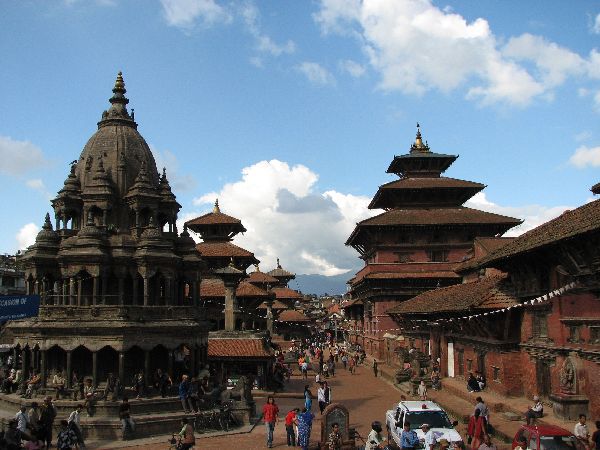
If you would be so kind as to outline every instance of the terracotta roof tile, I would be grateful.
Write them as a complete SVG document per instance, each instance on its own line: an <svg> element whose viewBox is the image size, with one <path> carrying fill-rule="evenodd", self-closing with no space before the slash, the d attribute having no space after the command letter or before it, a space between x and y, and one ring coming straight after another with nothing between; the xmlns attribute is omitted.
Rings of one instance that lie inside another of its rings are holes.
<svg viewBox="0 0 600 450"><path fill-rule="evenodd" d="M588 232L600 230L600 200L596 200L570 211L565 211L562 215L539 226L523 234L501 248L491 253L481 261L481 265L492 266L501 260L524 253L529 252L565 239L581 235Z"/></svg>
<svg viewBox="0 0 600 450"><path fill-rule="evenodd" d="M212 212L188 221L185 224L189 226L192 225L203 225L226 224L241 224L241 220L220 212Z"/></svg>
<svg viewBox="0 0 600 450"><path fill-rule="evenodd" d="M200 287L200 297L207 298L225 298L225 288L222 280L218 279L207 278L201 280ZM268 297L269 295L266 291L246 281L242 281L236 290L236 297L242 298L247 297Z"/></svg>
<svg viewBox="0 0 600 450"><path fill-rule="evenodd" d="M427 278L461 278L455 272L449 271L436 271L432 272L373 272L368 274L363 277L369 279L396 279Z"/></svg>
<svg viewBox="0 0 600 450"><path fill-rule="evenodd" d="M484 184L464 180L445 177L428 177L420 178L412 177L410 178L404 178L390 182L380 186L380 189L410 189L433 188L437 189L452 188L468 188L481 189L486 188Z"/></svg>
<svg viewBox="0 0 600 450"><path fill-rule="evenodd" d="M272 309L275 310L284 310L289 309L287 305L278 300L274 300L272 305ZM257 308L258 309L266 309L267 307L266 302L262 302Z"/></svg>
<svg viewBox="0 0 600 450"><path fill-rule="evenodd" d="M268 274L262 272L256 271L249 274L249 276L248 281L252 283L258 283L269 284L273 285L274 283L278 283L279 281L278 279Z"/></svg>
<svg viewBox="0 0 600 450"><path fill-rule="evenodd" d="M521 221L514 218L501 215L464 207L456 208L408 209L396 209L385 212L377 216L364 220L357 225L359 226L402 225L433 225L456 224L506 224L512 226L519 225Z"/></svg>
<svg viewBox="0 0 600 450"><path fill-rule="evenodd" d="M483 278L475 281L427 291L406 301L386 312L390 314L397 314L401 315L414 314L433 314L441 312L459 312L474 309L497 309L515 305L519 303L514 294L512 287L506 279L506 275L497 275Z"/></svg>
<svg viewBox="0 0 600 450"><path fill-rule="evenodd" d="M294 310L289 310L289 309L281 312L279 316L278 321L285 322L309 322L311 319L306 316L298 311Z"/></svg>
<svg viewBox="0 0 600 450"><path fill-rule="evenodd" d="M271 353L262 339L231 339L209 338L208 345L208 358L238 358L242 357L253 358L266 358L271 357Z"/></svg>
<svg viewBox="0 0 600 450"><path fill-rule="evenodd" d="M254 254L251 252L235 245L230 242L212 242L201 242L196 245L196 249L200 252L202 257L243 257L254 258Z"/></svg>
<svg viewBox="0 0 600 450"><path fill-rule="evenodd" d="M295 299L302 300L304 299L303 295L294 290L291 289L286 287L277 287L272 289L272 292L276 293L275 294L277 299Z"/></svg>

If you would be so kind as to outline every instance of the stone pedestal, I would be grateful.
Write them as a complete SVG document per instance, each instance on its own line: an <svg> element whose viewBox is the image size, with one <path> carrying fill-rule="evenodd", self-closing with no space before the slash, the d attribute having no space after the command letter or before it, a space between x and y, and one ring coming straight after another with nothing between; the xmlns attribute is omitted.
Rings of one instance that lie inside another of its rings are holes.
<svg viewBox="0 0 600 450"><path fill-rule="evenodd" d="M588 415L588 410L589 400L584 396L559 393L550 394L550 399L553 403L553 410L556 417L565 420L577 420L580 414L584 414Z"/></svg>
<svg viewBox="0 0 600 450"><path fill-rule="evenodd" d="M250 402L242 401L235 401L235 404L232 410L232 412L236 419L243 425L251 425L251 418L256 417L256 405L254 401Z"/></svg>

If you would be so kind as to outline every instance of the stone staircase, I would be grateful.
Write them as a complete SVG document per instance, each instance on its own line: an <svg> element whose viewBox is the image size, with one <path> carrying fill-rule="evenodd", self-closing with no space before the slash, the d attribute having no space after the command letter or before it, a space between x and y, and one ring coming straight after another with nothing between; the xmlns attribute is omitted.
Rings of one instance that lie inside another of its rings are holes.
<svg viewBox="0 0 600 450"><path fill-rule="evenodd" d="M180 430L182 418L194 419L195 415L183 413L180 400L176 397L158 398L130 399L132 417L136 425L135 437L143 436L144 437L169 434ZM81 414L81 427L85 440L117 440L121 438L121 430L122 426L118 414L120 401L97 401L94 410L94 416L88 417L84 410ZM43 398L23 399L13 394L0 394L0 423L6 427L8 420L13 419L22 404L29 409L32 402L42 403ZM55 400L54 404L57 409L57 415L55 423L55 436L59 429L60 421L67 418L77 405L83 403L82 401L65 400ZM241 424L249 424L253 412L252 408L237 405L232 412Z"/></svg>

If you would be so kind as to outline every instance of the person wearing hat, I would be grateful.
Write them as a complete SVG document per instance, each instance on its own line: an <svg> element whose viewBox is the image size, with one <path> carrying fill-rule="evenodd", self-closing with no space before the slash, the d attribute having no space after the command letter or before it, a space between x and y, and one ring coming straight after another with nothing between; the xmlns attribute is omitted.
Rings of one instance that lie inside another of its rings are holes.
<svg viewBox="0 0 600 450"><path fill-rule="evenodd" d="M436 438L429 425L429 424L425 423L421 425L421 428L425 436L424 439L424 449L427 450L433 450L437 442Z"/></svg>
<svg viewBox="0 0 600 450"><path fill-rule="evenodd" d="M447 450L450 446L450 445L447 439L443 438L438 441L439 447L440 450Z"/></svg>
<svg viewBox="0 0 600 450"><path fill-rule="evenodd" d="M536 419L543 416L543 405L538 395L534 395L533 400L534 404L528 408L528 410L525 414L527 425L531 424L531 422L535 422Z"/></svg>

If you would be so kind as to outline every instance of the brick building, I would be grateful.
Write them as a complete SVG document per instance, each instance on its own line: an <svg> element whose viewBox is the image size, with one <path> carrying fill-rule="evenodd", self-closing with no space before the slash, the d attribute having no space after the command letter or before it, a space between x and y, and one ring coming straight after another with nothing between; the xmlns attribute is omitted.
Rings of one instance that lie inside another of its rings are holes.
<svg viewBox="0 0 600 450"><path fill-rule="evenodd" d="M552 406L553 414L562 419L575 419L579 413L587 413L597 418L600 413L600 307L600 200L596 200L560 216L512 240L508 240L486 255L481 254L460 267L465 283L421 294L390 311L407 339L404 346L430 344L432 357L441 357L444 376L463 378L468 371L478 370L487 376L489 389L510 395L531 397L536 394Z"/></svg>
<svg viewBox="0 0 600 450"><path fill-rule="evenodd" d="M344 305L351 308L351 335L354 341L364 346L366 352L384 360L390 360L391 345L382 336L393 335L397 325L387 313L388 310L424 291L460 283L461 279L455 270L468 255L472 253L475 237L496 237L521 222L516 219L465 207L463 203L484 188L483 184L441 176L459 156L432 152L422 137L418 127L416 139L408 154L395 156L386 172L398 175L398 180L380 186L369 206L370 209L384 209L383 213L358 223L345 244L356 249L366 264L350 281L350 296L353 301Z"/></svg>

